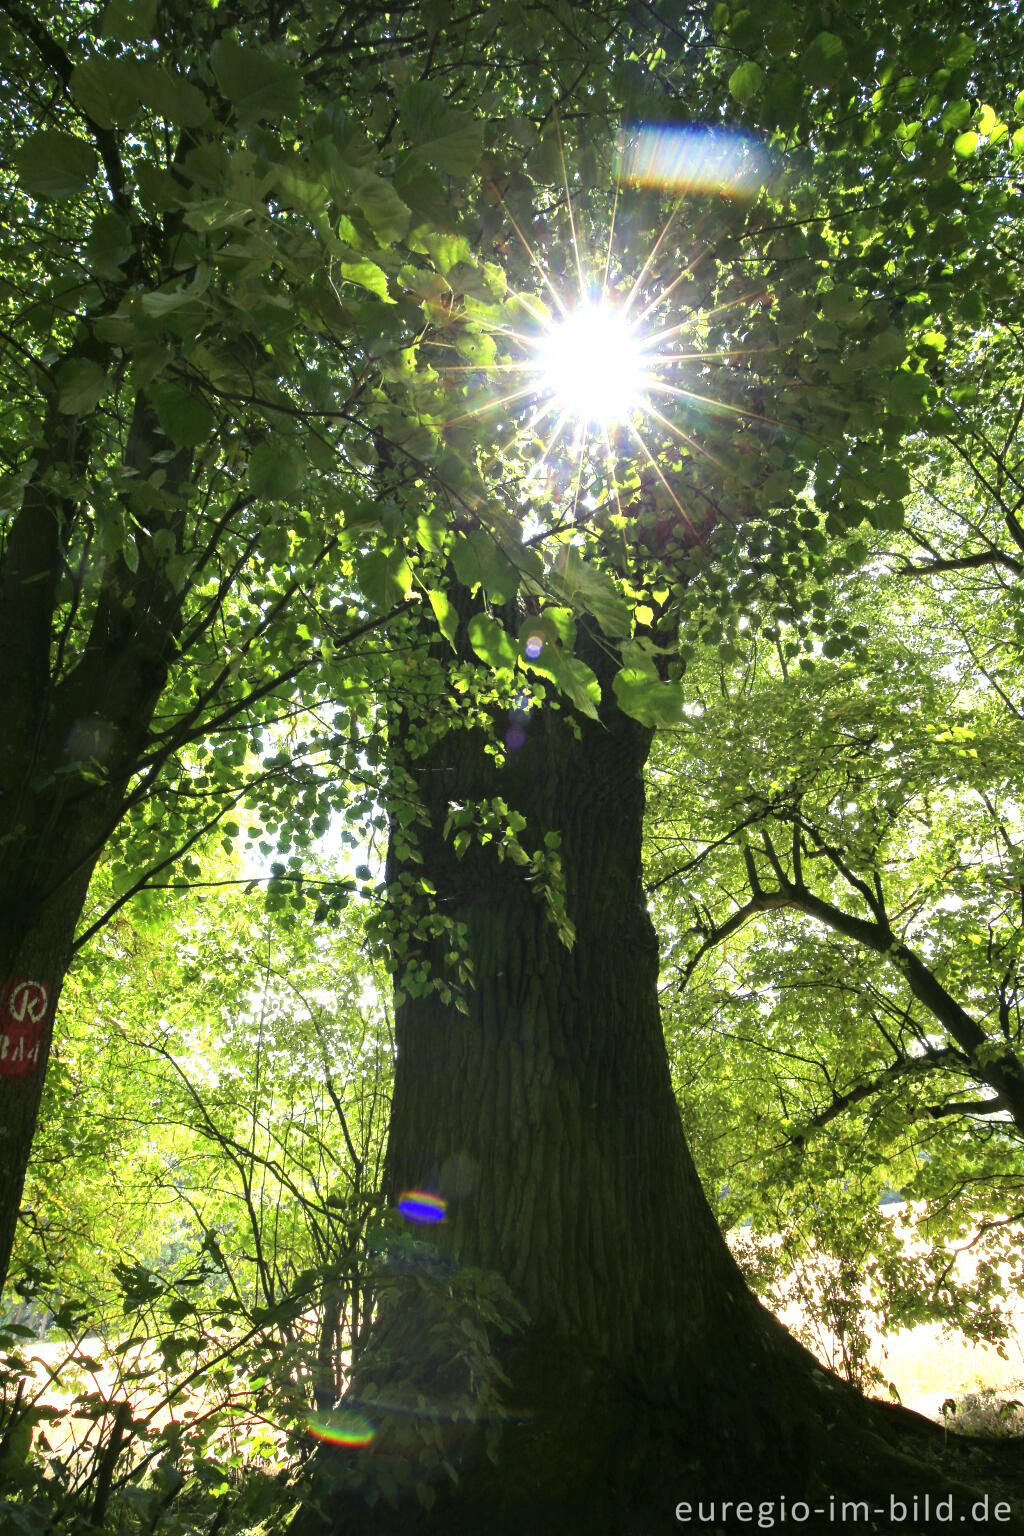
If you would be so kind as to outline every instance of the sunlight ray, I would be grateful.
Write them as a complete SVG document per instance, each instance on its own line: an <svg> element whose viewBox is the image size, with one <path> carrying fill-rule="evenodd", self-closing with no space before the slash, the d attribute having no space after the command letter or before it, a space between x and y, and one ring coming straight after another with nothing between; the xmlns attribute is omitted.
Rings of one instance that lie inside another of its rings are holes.
<svg viewBox="0 0 1024 1536"><path fill-rule="evenodd" d="M542 373L542 365L536 362L520 361L518 362L475 364L442 364L437 367L437 373L445 375L459 373L468 373L472 374L509 372ZM448 345L436 343L435 345Z"/></svg>
<svg viewBox="0 0 1024 1536"><path fill-rule="evenodd" d="M522 244L531 262L538 272L545 286L551 295L560 313L564 316L569 312L558 291L550 277L544 264L533 250L508 207L503 196L498 193L501 204L515 232ZM524 295L516 295L525 307L530 308Z"/></svg>
<svg viewBox="0 0 1024 1536"><path fill-rule="evenodd" d="M582 482L583 468L585 459L589 433L588 425L584 422L581 437L571 512L571 521L575 524L577 520L577 510Z"/></svg>
<svg viewBox="0 0 1024 1536"><path fill-rule="evenodd" d="M703 351L688 353L669 353L658 354L658 364L667 364L681 362L713 363L722 360L768 354L779 350L777 344L769 347L753 347L714 351Z"/></svg>
<svg viewBox="0 0 1024 1536"><path fill-rule="evenodd" d="M570 412L566 409L558 417L552 432L542 451L540 458L530 472L535 474L545 463L549 454L560 436L570 416Z"/></svg>
<svg viewBox="0 0 1024 1536"><path fill-rule="evenodd" d="M689 528L694 537L702 548L706 547L700 533L686 512L640 433L635 427L631 425L630 429L645 456L670 498Z"/></svg>
<svg viewBox="0 0 1024 1536"><path fill-rule="evenodd" d="M679 272L669 285L660 292L646 307L641 313L638 319L638 324L644 323L650 314L664 302L686 278L692 275L700 264L709 255L706 247L685 267Z"/></svg>
<svg viewBox="0 0 1024 1536"><path fill-rule="evenodd" d="M657 393L663 393L690 400L718 411L762 422L775 428L781 425L779 421L761 414L723 401L712 396L705 396L677 385L671 385L662 381L651 380L647 388Z"/></svg>
<svg viewBox="0 0 1024 1536"><path fill-rule="evenodd" d="M765 290L739 296L707 310L701 310L699 318L702 324L717 316L741 305L764 299L767 295ZM648 338L648 344L654 347L684 330L692 328L695 320L691 317L675 325L655 333Z"/></svg>
<svg viewBox="0 0 1024 1536"><path fill-rule="evenodd" d="M562 511L553 527L579 515L588 486L621 516L623 508L617 458L641 455L662 484L691 538L704 542L658 463L673 441L694 459L723 470L721 459L700 440L709 425L726 431L728 421L756 421L774 429L780 424L756 409L732 402L747 395L763 406L764 368L753 373L749 358L778 351L777 346L729 345L746 321L720 324L714 349L699 345L714 318L766 301L765 287L731 297L705 310L699 306L700 269L714 259L715 241L704 242L711 213L705 208L683 227L680 222L687 195L677 196L652 234L648 248L628 257L636 275L625 274L616 241L628 223L625 193L617 182L611 195L606 237L584 219L579 196L572 193L564 135L556 114L554 121L568 237L551 243L538 232L535 245L495 186L496 197L529 265L528 292L510 292L500 307L464 305L466 317L503 342L495 363L473 363L457 353L434 368L462 396L450 402L460 410L450 424L508 415L495 456L515 449L524 456L525 484L532 487L539 476L554 491L551 465L556 465ZM565 268L549 265L555 251ZM441 348L450 344L438 338L426 344ZM697 274L692 292L681 286Z"/></svg>
<svg viewBox="0 0 1024 1536"><path fill-rule="evenodd" d="M631 308L637 294L662 244L666 238L675 220L681 206L681 199L674 204L667 217L663 228L639 272L624 303L623 310L627 315Z"/></svg>
<svg viewBox="0 0 1024 1536"><path fill-rule="evenodd" d="M544 399L531 416L516 432L508 443L504 443L482 464L484 469L490 468L525 436L536 429L543 420L552 413L554 406L550 400ZM531 466L526 477L527 481L534 476L546 457L550 448L556 440L567 418L566 412L557 421L553 434L536 464Z"/></svg>
<svg viewBox="0 0 1024 1536"><path fill-rule="evenodd" d="M559 116L556 108L554 115L554 120L558 142L564 188L566 195L566 205L576 263L580 296L581 300L586 296L586 286L581 253L570 191Z"/></svg>
<svg viewBox="0 0 1024 1536"><path fill-rule="evenodd" d="M617 513L621 518L623 515L616 473L615 457L612 448L607 423L603 423L602 428L607 466ZM625 537L623 532L623 542Z"/></svg>
<svg viewBox="0 0 1024 1536"><path fill-rule="evenodd" d="M601 289L602 301L606 298L608 290L608 282L618 206L619 189L617 183L614 190L612 208Z"/></svg>
<svg viewBox="0 0 1024 1536"><path fill-rule="evenodd" d="M651 404L648 408L651 415L674 436L684 443L695 453L706 459L721 471L725 472L725 465L709 450L667 418Z"/></svg>
<svg viewBox="0 0 1024 1536"><path fill-rule="evenodd" d="M548 317L542 310L535 308L529 295L517 294L515 298L528 312L533 320L542 326L550 324ZM533 345L534 338L526 338L527 345ZM563 313L568 314L568 309L563 307Z"/></svg>
<svg viewBox="0 0 1024 1536"><path fill-rule="evenodd" d="M493 399L479 406L474 407L449 419L447 425L452 426L483 415L504 405L512 404L516 401L527 397L535 393L536 386L532 384L516 391Z"/></svg>

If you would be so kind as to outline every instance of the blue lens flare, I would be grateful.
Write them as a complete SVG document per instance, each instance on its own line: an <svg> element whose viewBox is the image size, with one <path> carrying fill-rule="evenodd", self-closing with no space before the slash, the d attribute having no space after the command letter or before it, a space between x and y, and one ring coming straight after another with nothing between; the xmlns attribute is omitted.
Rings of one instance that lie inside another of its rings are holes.
<svg viewBox="0 0 1024 1536"><path fill-rule="evenodd" d="M405 1191L398 1197L397 1208L405 1219L418 1224L430 1224L444 1222L446 1215L446 1203L440 1196L424 1191Z"/></svg>

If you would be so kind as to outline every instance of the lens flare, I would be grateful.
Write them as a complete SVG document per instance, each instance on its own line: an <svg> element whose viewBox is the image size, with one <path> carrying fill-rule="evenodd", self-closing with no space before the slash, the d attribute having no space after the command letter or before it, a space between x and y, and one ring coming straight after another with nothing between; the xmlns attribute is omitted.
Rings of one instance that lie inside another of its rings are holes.
<svg viewBox="0 0 1024 1536"><path fill-rule="evenodd" d="M371 1443L375 1434L374 1428L361 1414L349 1409L340 1408L330 1412L311 1415L307 1421L307 1432L313 1437L326 1443L355 1448L365 1447Z"/></svg>
<svg viewBox="0 0 1024 1536"><path fill-rule="evenodd" d="M580 421L602 424L626 419L639 407L644 376L644 358L640 339L621 311L607 304L587 302L571 311L551 329L539 348L542 386L554 396L555 406Z"/></svg>
<svg viewBox="0 0 1024 1536"><path fill-rule="evenodd" d="M719 509L701 482L709 469L721 473L724 464L710 445L727 418L758 433L781 425L764 410L765 360L779 353L780 345L762 313L772 305L772 266L746 290L739 271L729 281L719 269L715 241L725 238L714 209L721 199L749 200L793 182L792 169L778 153L752 135L715 126L639 123L625 126L619 138L614 197L606 242L588 252L588 229L577 222L561 133L556 119L571 254L538 217L532 224L507 204L497 181L487 184L511 231L499 253L518 240L536 278L533 291L516 291L499 306L466 301L466 316L507 349L492 365L455 359L437 369L453 405L443 431L453 443L464 423L489 418L498 422L488 468L523 445L527 499L542 512L525 523L530 544L541 541L550 509L549 532L586 525L598 508L609 510L619 527L637 506L636 481L657 481L656 499L669 503L687 547L704 545L704 527L715 527ZM629 187L660 190L671 203L641 262L637 261L640 226L655 199L628 194ZM543 636L532 624L520 637L520 659L536 665L555 636ZM462 350L440 323L429 344L450 352ZM675 488L685 459L692 495L685 506ZM630 203L620 218L629 236L617 245L620 196Z"/></svg>
<svg viewBox="0 0 1024 1536"><path fill-rule="evenodd" d="M638 125L621 130L618 145L617 179L622 183L656 188L682 194L708 192L732 198L752 198L772 179L778 167L762 142L751 135L725 129L700 126Z"/></svg>
<svg viewBox="0 0 1024 1536"><path fill-rule="evenodd" d="M446 1202L438 1195L423 1191L406 1191L399 1196L397 1207L405 1219L418 1224L428 1224L444 1222L446 1213Z"/></svg>

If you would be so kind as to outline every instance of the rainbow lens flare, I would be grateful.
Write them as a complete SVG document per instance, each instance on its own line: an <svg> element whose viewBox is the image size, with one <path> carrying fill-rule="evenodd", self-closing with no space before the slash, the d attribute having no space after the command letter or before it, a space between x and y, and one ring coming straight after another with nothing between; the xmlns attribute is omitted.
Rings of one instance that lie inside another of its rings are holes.
<svg viewBox="0 0 1024 1536"><path fill-rule="evenodd" d="M544 636L537 634L530 634L527 638L524 645L524 652L527 658L531 660L537 660L540 656L544 647Z"/></svg>
<svg viewBox="0 0 1024 1536"><path fill-rule="evenodd" d="M368 1446L373 1440L375 1431L372 1425L360 1414L354 1410L341 1408L330 1412L311 1415L307 1421L307 1431L314 1438L333 1445L357 1448Z"/></svg>
<svg viewBox="0 0 1024 1536"><path fill-rule="evenodd" d="M446 1202L437 1195L422 1191L406 1191L400 1195L397 1204L398 1211L408 1220L420 1224L438 1223L444 1221L446 1212Z"/></svg>
<svg viewBox="0 0 1024 1536"><path fill-rule="evenodd" d="M699 126L637 125L623 130L618 143L618 181L682 193L712 192L726 197L747 198L755 196L772 177L777 167L763 144L751 135L724 129Z"/></svg>

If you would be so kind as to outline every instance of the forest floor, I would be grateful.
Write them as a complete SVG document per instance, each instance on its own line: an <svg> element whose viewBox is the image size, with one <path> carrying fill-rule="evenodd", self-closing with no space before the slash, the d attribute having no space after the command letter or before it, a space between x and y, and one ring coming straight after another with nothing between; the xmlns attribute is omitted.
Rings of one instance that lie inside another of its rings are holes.
<svg viewBox="0 0 1024 1536"><path fill-rule="evenodd" d="M930 1324L874 1336L867 1359L882 1377L871 1395L906 1406L953 1429L975 1433L1024 1433L1024 1409L1001 1408L1002 1404L1024 1403L1024 1294L1019 1294L1009 1311L1011 1331L1001 1351ZM186 1422L211 1410L199 1385L169 1406L162 1402L168 1383L161 1380L154 1351L132 1351L118 1361L105 1354L101 1339L82 1340L78 1363L70 1363L67 1343L31 1343L23 1352L34 1361L34 1382L27 1395L63 1414L60 1422L47 1425L44 1431L53 1451L84 1453L108 1427L101 1404L131 1398L135 1419L148 1418L151 1433L171 1419ZM839 1369L843 1353L836 1340L807 1329L805 1311L794 1301L778 1314L831 1369ZM235 1434L251 1432L241 1400L236 1413L227 1412L221 1434L226 1452L234 1451ZM979 1260L970 1248L957 1259L956 1274L962 1280L972 1280ZM264 1425L271 1441L277 1437ZM79 1393L88 1401L74 1402Z"/></svg>
<svg viewBox="0 0 1024 1536"><path fill-rule="evenodd" d="M874 1338L869 1362L879 1370L884 1382L872 1394L890 1401L895 1400L951 1428L978 1431L978 1413L994 1420L1000 1402L1024 1401L1024 1297L1012 1308L1015 1326L1002 1357L994 1347L974 1343L957 1334L945 1333L937 1324L926 1324ZM71 1381L60 1368L68 1355L68 1345L47 1342L31 1345L26 1352L35 1360L37 1400L68 1415L62 1423L47 1427L47 1437L54 1449L69 1450L96 1438L95 1408L82 1417L75 1416L73 1398L81 1391L114 1401L125 1395L124 1386L103 1356L103 1346L99 1339L83 1341L83 1348L98 1361L95 1370L70 1369ZM157 1429L170 1418L189 1418L203 1407L201 1390L189 1400L177 1402L172 1410L161 1406L154 1414L150 1428ZM141 1416L153 1410L163 1393L142 1390L134 1383L135 1412ZM798 1327L803 1320L797 1308L789 1307L780 1315L787 1326ZM816 1351L826 1364L835 1365L825 1349ZM952 1399L957 1407L943 1416L943 1404ZM1024 1411L1013 1427L1024 1432ZM885 1389L892 1382L898 1396Z"/></svg>

